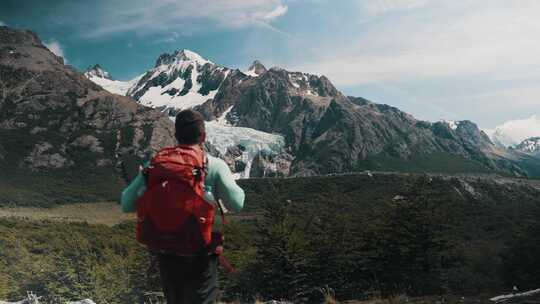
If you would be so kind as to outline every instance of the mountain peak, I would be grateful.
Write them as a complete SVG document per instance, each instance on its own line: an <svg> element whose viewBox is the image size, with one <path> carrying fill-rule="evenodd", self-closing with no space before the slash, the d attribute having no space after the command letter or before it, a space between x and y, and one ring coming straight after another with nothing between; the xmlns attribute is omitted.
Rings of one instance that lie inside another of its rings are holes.
<svg viewBox="0 0 540 304"><path fill-rule="evenodd" d="M266 67L258 60L255 60L248 69L246 73L247 75L255 77L259 76L267 71Z"/></svg>
<svg viewBox="0 0 540 304"><path fill-rule="evenodd" d="M175 52L176 57L182 60L196 61L199 62L210 62L197 53L187 49L183 49L183 50Z"/></svg>
<svg viewBox="0 0 540 304"><path fill-rule="evenodd" d="M94 66L89 66L87 69L84 73L84 75L88 78L92 78L96 77L101 78L112 80L113 80L109 73L102 68L99 64L95 64Z"/></svg>
<svg viewBox="0 0 540 304"><path fill-rule="evenodd" d="M165 53L159 56L156 62L156 67L163 65L169 65L175 62L193 62L198 64L202 66L208 63L213 63L206 59L197 53L187 49L183 49L181 50L176 50L173 54Z"/></svg>

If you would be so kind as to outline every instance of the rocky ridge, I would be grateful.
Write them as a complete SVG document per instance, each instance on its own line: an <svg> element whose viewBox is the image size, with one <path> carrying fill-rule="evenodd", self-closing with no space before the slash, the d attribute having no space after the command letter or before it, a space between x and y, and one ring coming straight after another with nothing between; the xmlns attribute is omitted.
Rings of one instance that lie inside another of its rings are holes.
<svg viewBox="0 0 540 304"><path fill-rule="evenodd" d="M222 67L190 51L182 50L174 53L161 55L156 62L155 68L147 72L127 94L143 104L155 107L172 114L182 108L192 108L202 113L208 121L220 121L227 126L248 128L272 134L283 135L286 145L284 150L271 156L263 153L250 157L249 169L257 158L254 175L265 171L261 166L272 168L288 168L283 171L278 170L277 175L313 175L363 170L432 171L496 172L517 176L533 175L530 167L540 168L540 163L527 158L524 166L523 156L509 149L493 144L487 135L471 121L445 122L429 122L418 120L394 107L374 103L363 98L343 95L326 77L299 72L293 72L277 67L268 69L256 60L246 72ZM238 157L231 154L229 163L233 164ZM272 169L269 174L273 176L277 172ZM232 149L239 143L231 143ZM232 164L233 169L240 167Z"/></svg>

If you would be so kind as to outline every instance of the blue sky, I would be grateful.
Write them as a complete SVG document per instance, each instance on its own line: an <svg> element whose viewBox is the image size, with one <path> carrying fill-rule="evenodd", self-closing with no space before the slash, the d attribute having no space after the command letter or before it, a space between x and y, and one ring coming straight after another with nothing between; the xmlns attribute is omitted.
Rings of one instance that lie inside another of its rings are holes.
<svg viewBox="0 0 540 304"><path fill-rule="evenodd" d="M508 121L527 118L533 123L527 129L533 129L540 135L540 33L540 1L534 0L451 0L182 0L118 0L114 1L32 0L23 1L1 0L0 5L0 23L17 28L28 28L36 31L50 48L65 58L68 63L80 69L98 62L117 79L127 80L151 68L159 54L186 47L221 65L244 69L255 59L259 59L268 67L273 66L325 75L345 93L396 106L421 119L473 120L483 128L492 128Z"/></svg>

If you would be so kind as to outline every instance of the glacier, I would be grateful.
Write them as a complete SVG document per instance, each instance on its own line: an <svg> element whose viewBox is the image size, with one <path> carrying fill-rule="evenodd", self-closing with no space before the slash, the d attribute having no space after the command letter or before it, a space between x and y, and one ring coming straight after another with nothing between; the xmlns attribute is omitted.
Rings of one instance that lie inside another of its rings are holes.
<svg viewBox="0 0 540 304"><path fill-rule="evenodd" d="M259 152L263 152L272 155L280 154L285 148L285 138L281 135L268 133L250 128L240 127L235 127L221 124L215 121L206 122L207 141L217 148L217 150L224 155L227 151L227 147L233 147L239 145L243 146L245 149L242 153L241 159L246 165L245 169L241 172L234 173L235 178L249 178L252 165L254 158Z"/></svg>
<svg viewBox="0 0 540 304"><path fill-rule="evenodd" d="M206 140L216 148L222 155L226 155L228 147L234 147L241 145L244 149L239 160L243 161L246 165L243 171L234 173L233 175L235 179L249 178L252 165L254 159L259 152L263 152L269 155L279 155L285 151L285 139L283 135L269 133L250 128L242 127L236 127L229 124L224 118L227 113L225 113L214 121L205 121L206 134L207 132ZM174 121L175 117L170 116L170 120Z"/></svg>

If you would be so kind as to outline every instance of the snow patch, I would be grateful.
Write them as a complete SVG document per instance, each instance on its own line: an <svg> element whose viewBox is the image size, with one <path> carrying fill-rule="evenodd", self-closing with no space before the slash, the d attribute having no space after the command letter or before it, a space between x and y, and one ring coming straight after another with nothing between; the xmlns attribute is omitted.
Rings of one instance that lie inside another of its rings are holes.
<svg viewBox="0 0 540 304"><path fill-rule="evenodd" d="M255 71L255 69L252 69L242 72L243 73L246 75L250 76L251 77L259 77L259 73L258 75Z"/></svg>
<svg viewBox="0 0 540 304"><path fill-rule="evenodd" d="M179 53L180 60L181 59L187 59L190 61L197 62L200 66L204 65L208 63L212 64L214 63L204 58L200 55L192 51L185 49ZM183 54L184 56L181 55Z"/></svg>
<svg viewBox="0 0 540 304"><path fill-rule="evenodd" d="M142 75L141 75L130 81L123 81L113 80L96 76L92 76L88 77L88 79L100 86L106 90L112 93L125 96L131 87L132 87L138 82Z"/></svg>
<svg viewBox="0 0 540 304"><path fill-rule="evenodd" d="M445 122L452 130L456 130L458 127L459 122L448 120L450 121L445 121Z"/></svg>

